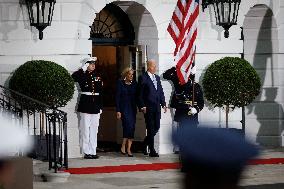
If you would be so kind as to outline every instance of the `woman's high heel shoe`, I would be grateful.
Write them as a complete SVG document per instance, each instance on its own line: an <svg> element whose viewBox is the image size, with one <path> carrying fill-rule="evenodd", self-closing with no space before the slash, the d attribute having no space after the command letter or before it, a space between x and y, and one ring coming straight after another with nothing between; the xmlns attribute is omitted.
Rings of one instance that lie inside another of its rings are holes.
<svg viewBox="0 0 284 189"><path fill-rule="evenodd" d="M128 152L127 153L128 157L133 157L133 154Z"/></svg>
<svg viewBox="0 0 284 189"><path fill-rule="evenodd" d="M126 155L127 153L122 151L120 148L120 152L122 155Z"/></svg>

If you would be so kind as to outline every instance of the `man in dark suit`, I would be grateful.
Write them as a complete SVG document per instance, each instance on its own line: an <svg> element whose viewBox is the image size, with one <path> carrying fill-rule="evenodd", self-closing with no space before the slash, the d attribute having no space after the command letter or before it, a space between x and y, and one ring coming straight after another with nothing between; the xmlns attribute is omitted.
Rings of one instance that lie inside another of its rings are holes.
<svg viewBox="0 0 284 189"><path fill-rule="evenodd" d="M156 70L156 64L154 60L149 60L147 63L147 72L140 76L138 84L139 88L139 108L144 114L147 132L147 135L144 140L144 154L148 156L147 146L150 150L149 157L159 157L159 155L156 151L154 147L154 138L160 127L161 107L163 108L165 113L167 111L164 94L160 79L160 77L155 74Z"/></svg>

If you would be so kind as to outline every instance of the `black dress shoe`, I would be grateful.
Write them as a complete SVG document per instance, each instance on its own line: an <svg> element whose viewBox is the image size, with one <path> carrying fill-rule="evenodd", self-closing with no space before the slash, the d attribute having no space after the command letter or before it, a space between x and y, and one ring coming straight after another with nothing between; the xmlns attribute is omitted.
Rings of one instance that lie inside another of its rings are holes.
<svg viewBox="0 0 284 189"><path fill-rule="evenodd" d="M122 151L121 149L120 152L122 155L126 155L127 153Z"/></svg>
<svg viewBox="0 0 284 189"><path fill-rule="evenodd" d="M143 153L145 155L149 155L148 151L147 148L148 150L147 145L145 148L144 146Z"/></svg>
<svg viewBox="0 0 284 189"><path fill-rule="evenodd" d="M143 153L145 156L149 155L149 154L146 149L145 151L144 149Z"/></svg>
<svg viewBox="0 0 284 189"><path fill-rule="evenodd" d="M92 157L89 159L98 159L100 157L97 155L89 155Z"/></svg>
<svg viewBox="0 0 284 189"><path fill-rule="evenodd" d="M127 154L129 158L130 157L134 157L133 154Z"/></svg>
<svg viewBox="0 0 284 189"><path fill-rule="evenodd" d="M155 152L152 153L151 151L149 155L151 157L159 157L159 154Z"/></svg>
<svg viewBox="0 0 284 189"><path fill-rule="evenodd" d="M84 159L92 159L90 154L85 154L84 157Z"/></svg>

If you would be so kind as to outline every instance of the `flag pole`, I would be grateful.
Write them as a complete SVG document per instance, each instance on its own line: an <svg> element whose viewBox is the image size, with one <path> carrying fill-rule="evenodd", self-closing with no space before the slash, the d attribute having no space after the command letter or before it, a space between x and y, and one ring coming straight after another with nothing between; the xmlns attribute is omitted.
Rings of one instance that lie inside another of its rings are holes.
<svg viewBox="0 0 284 189"><path fill-rule="evenodd" d="M195 101L195 74L196 74L195 72L193 77L192 84L192 94L193 92L192 99L192 107L194 107ZM194 64L195 66L195 61Z"/></svg>

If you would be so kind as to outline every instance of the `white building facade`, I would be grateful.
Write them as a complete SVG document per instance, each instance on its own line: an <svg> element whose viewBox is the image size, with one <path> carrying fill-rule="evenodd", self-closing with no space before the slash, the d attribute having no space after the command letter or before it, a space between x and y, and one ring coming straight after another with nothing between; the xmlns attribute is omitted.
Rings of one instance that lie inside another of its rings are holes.
<svg viewBox="0 0 284 189"><path fill-rule="evenodd" d="M38 40L38 31L29 25L28 15L26 7L17 0L0 0L0 85L7 85L9 78L15 69L27 61L40 59L53 61L65 67L71 73L79 68L81 59L93 53L93 43L90 39L90 27L93 23L96 16L107 4L113 3L122 9L128 16L133 26L135 33L134 45L148 45L148 58L158 61L158 76L166 70L174 66L173 59L174 43L169 34L167 28L176 4L176 0L135 0L131 1L99 0L57 0L55 7L52 24L44 30L44 40ZM197 81L201 82L203 74L207 66L216 60L226 56L235 56L240 57L243 50L243 43L240 39L242 26L244 30L244 50L245 58L250 62L260 75L262 82L262 90L256 101L246 108L246 134L248 138L262 145L279 147L284 145L283 127L284 83L284 28L284 0L242 0L238 18L238 25L230 28L230 37L227 39L223 37L223 28L215 25L214 11L208 8L203 13L200 6L199 28L198 32L196 61L197 69ZM68 135L69 157L76 157L80 156L78 133L78 119L74 108L77 102L78 93L76 92L72 100L63 110L68 113ZM161 127L156 139L156 145L161 154L172 153L171 135L172 127L172 115L170 111L162 115ZM218 108L211 109L208 102L200 114L199 120L201 123L224 127L225 123L225 112ZM237 109L229 114L229 127L241 128L241 110ZM166 98L168 104L173 89L169 81L162 81Z"/></svg>

